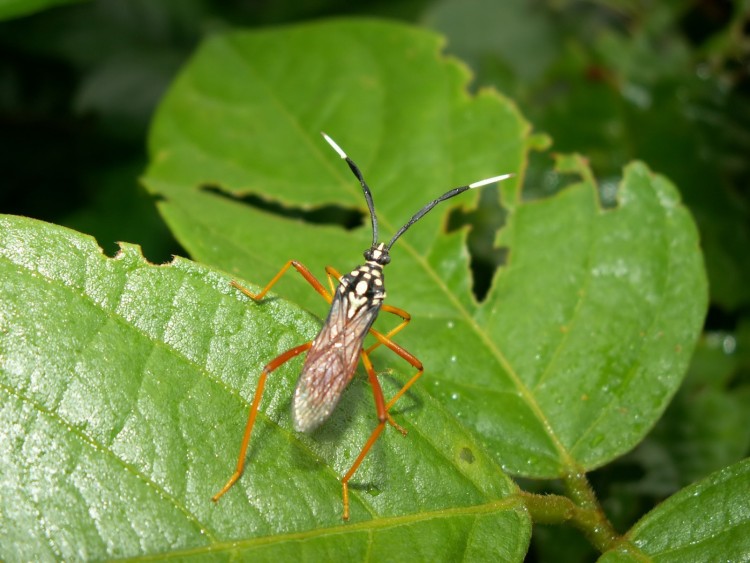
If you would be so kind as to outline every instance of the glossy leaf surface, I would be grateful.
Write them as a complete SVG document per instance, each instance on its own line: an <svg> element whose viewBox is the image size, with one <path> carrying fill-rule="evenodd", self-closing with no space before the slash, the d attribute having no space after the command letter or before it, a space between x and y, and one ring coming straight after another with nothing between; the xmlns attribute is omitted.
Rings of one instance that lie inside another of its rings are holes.
<svg viewBox="0 0 750 563"><path fill-rule="evenodd" d="M29 219L4 216L0 220L0 410L0 556L3 560L98 559L178 552L185 556L225 558L240 555L265 560L305 556L320 560L337 555L391 559L407 545L424 559L449 561L464 557L521 560L529 542L530 524L511 483L473 437L438 402L423 394L405 424L410 431L408 438L389 430L352 484L352 523L342 524L339 476L347 469L374 422L366 380L355 381L345 395L336 418L311 437L293 432L288 411L293 379L289 371L270 382L249 469L234 491L217 506L209 500L233 470L242 426L258 372L268 358L314 334L320 322L294 306L275 300L253 307L231 290L226 276L182 259L161 267L145 263L136 247L125 245L117 258L106 258L89 237Z"/></svg>
<svg viewBox="0 0 750 563"><path fill-rule="evenodd" d="M628 542L606 554L599 560L606 563L649 560L659 563L690 561L746 561L750 556L750 508L747 502L747 493L750 488L750 460L745 460L715 473L703 480L680 491L643 517L624 538Z"/></svg>

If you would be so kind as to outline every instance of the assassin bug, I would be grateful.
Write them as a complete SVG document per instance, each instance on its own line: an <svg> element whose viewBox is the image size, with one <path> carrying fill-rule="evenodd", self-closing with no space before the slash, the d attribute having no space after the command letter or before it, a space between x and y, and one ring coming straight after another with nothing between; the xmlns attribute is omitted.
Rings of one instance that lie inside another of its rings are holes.
<svg viewBox="0 0 750 563"><path fill-rule="evenodd" d="M343 277L331 266L325 267L332 295L305 266L294 260L289 260L260 292L253 293L232 280L231 284L254 301L260 301L290 267L294 267L303 277L330 305L329 315L315 339L290 349L269 362L262 370L253 399L241 445L236 469L225 485L211 500L218 501L237 481L243 473L247 450L268 374L299 354L307 353L292 401L293 424L296 431L309 433L327 420L354 374L360 357L365 368L373 391L378 423L350 468L342 478L343 520L349 519L349 503L348 484L388 422L403 434L408 433L390 415L389 410L423 373L423 365L417 358L392 340L393 336L405 327L412 319L406 311L383 303L386 295L382 268L390 262L389 251L395 242L415 223L439 203L469 190L508 179L512 174L497 176L452 189L423 207L385 244L378 241L378 224L371 193L358 167L330 137L323 132L323 137L347 164L360 183L370 214L373 236L372 246L364 252L365 263ZM379 345L386 346L418 371L387 403L368 355ZM381 310L398 316L402 322L385 334L370 328ZM377 341L367 348L362 347L368 331ZM340 283L334 292L333 278Z"/></svg>

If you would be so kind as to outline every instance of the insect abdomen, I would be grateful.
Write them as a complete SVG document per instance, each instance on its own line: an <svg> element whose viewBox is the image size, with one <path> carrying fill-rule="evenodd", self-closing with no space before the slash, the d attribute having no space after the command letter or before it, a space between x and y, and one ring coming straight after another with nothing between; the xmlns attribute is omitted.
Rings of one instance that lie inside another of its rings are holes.
<svg viewBox="0 0 750 563"><path fill-rule="evenodd" d="M295 430L305 432L313 431L328 418L337 404L343 391L355 373L365 336L377 316L382 302L382 298L362 300L363 287L356 284L361 280L359 276L353 277L357 270L344 278L333 299L328 317L320 332L313 342L305 360L292 402L292 414Z"/></svg>

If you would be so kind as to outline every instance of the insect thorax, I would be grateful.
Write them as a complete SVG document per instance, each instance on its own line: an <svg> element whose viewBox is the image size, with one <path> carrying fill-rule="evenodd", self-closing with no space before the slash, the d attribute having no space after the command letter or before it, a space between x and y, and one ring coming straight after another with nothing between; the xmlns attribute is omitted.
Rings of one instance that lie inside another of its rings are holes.
<svg viewBox="0 0 750 563"><path fill-rule="evenodd" d="M363 308L379 307L386 296L383 274L383 265L370 260L341 278L337 293L346 302L347 316L351 318Z"/></svg>

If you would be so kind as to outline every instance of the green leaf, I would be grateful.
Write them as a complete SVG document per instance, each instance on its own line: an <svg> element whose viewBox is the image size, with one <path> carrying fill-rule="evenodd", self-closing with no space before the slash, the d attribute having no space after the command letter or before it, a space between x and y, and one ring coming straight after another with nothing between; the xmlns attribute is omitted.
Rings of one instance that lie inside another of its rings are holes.
<svg viewBox="0 0 750 563"><path fill-rule="evenodd" d="M85 0L0 0L0 20L10 19L31 14L60 5L83 1Z"/></svg>
<svg viewBox="0 0 750 563"><path fill-rule="evenodd" d="M144 184L162 199L160 209L176 235L192 256L264 284L288 258L297 257L318 273L329 263L343 269L355 266L372 239L368 227L349 233L330 226L322 227L284 219L233 198L251 194L293 209L307 210L331 204L348 209L362 209L364 202L358 184L319 135L322 130L331 135L359 164L372 184L382 233L393 233L422 205L450 187L521 168L529 129L511 102L487 91L472 99L466 94L467 69L439 56L440 37L405 26L367 21L340 21L305 25L270 31L248 32L218 36L204 43L174 84L157 113L149 143L152 160ZM409 235L409 250L421 252L432 246L440 225L440 211L427 216ZM321 301L301 279L291 279L283 295L309 307ZM461 264L452 257L443 266L466 280ZM453 235L450 245L459 249L462 236ZM466 195L460 203L468 206L477 196ZM408 245L398 243L395 261ZM504 188L514 193L516 182L507 182ZM461 299L470 300L467 290Z"/></svg>
<svg viewBox="0 0 750 563"><path fill-rule="evenodd" d="M146 263L136 246L125 245L114 259L104 256L92 238L30 219L0 216L0 491L0 560L96 559L178 553L185 557L246 556L258 560L305 558L323 560L342 553L352 558L397 559L407 544L414 554L427 560L460 559L521 560L529 542L530 524L511 483L468 431L438 402L421 393L409 401L408 438L388 430L354 479L352 490L352 524L342 524L339 476L347 469L375 422L365 379L357 379L344 396L336 417L313 436L294 433L287 408L299 362L270 378L246 476L217 506L209 500L233 470L249 400L262 365L281 351L314 335L320 321L287 302L271 299L261 305L250 304L229 286L229 277L181 258L161 267Z"/></svg>
<svg viewBox="0 0 750 563"><path fill-rule="evenodd" d="M600 560L607 563L617 561L643 561L645 556L656 562L709 561L746 561L750 553L750 506L747 502L747 493L750 488L750 460L745 460L715 473L704 480L686 488L671 497L641 519L624 537L623 543L616 549L605 554Z"/></svg>
<svg viewBox="0 0 750 563"><path fill-rule="evenodd" d="M703 334L696 347L686 379L663 416L644 442L629 457L644 468L635 481L618 485L618 492L632 499L636 495L647 495L657 498L668 496L683 487L744 458L750 450L750 411L747 407L750 396L750 386L742 378L743 356L750 348L750 334L742 323L734 332L708 332Z"/></svg>
<svg viewBox="0 0 750 563"><path fill-rule="evenodd" d="M597 204L590 171L576 158L560 161L561 171L578 171L584 180L549 199L522 206L501 232L501 243L510 247L510 258L478 316L480 325L492 335L508 369L508 381L519 390L507 402L523 405L515 412L526 412L525 432L535 431L539 437L531 441L526 434L502 459L516 455L515 472L526 462L529 469L523 473L538 476L560 475L576 466L590 469L603 464L633 447L655 422L682 379L706 308L706 285L695 229L673 186L638 163L629 166L618 190L618 208L604 211ZM497 432L494 437L498 448L505 448L508 440ZM502 414L495 414L498 430L507 424ZM484 412L484 423L492 426Z"/></svg>
<svg viewBox="0 0 750 563"><path fill-rule="evenodd" d="M436 210L397 243L386 275L392 304L408 309L415 319L397 340L424 360L427 372L417 387L425 389L479 437L498 462L512 473L534 477L555 477L600 466L636 445L658 418L682 379L706 310L706 283L695 227L674 186L639 163L628 167L618 193L618 208L604 211L598 204L592 174L577 157L561 160L561 168L585 178L550 199L524 203L514 182L503 183L501 200L510 214L498 240L510 253L484 303L477 304L469 291L464 233L442 233L440 227L448 209ZM198 259L264 285L288 258L301 260L318 273L329 263L342 270L356 265L371 236L367 225L351 232L290 220L228 196L250 194L293 208L309 209L332 203L362 209L361 189L338 158L317 136L321 128L332 134L362 168L372 188L383 232L392 233L422 204L448 187L500 172L524 172L529 129L508 100L488 90L470 98L466 93L466 75L453 61L440 59L437 36L398 25L361 21L338 21L217 37L205 43L174 85L158 113L151 136L152 164L144 181L162 199L161 210L182 244ZM324 314L319 297L296 275L278 285L279 293ZM384 350L376 356L378 370L387 367L405 377L404 363ZM459 204L470 205L476 196L465 195Z"/></svg>

